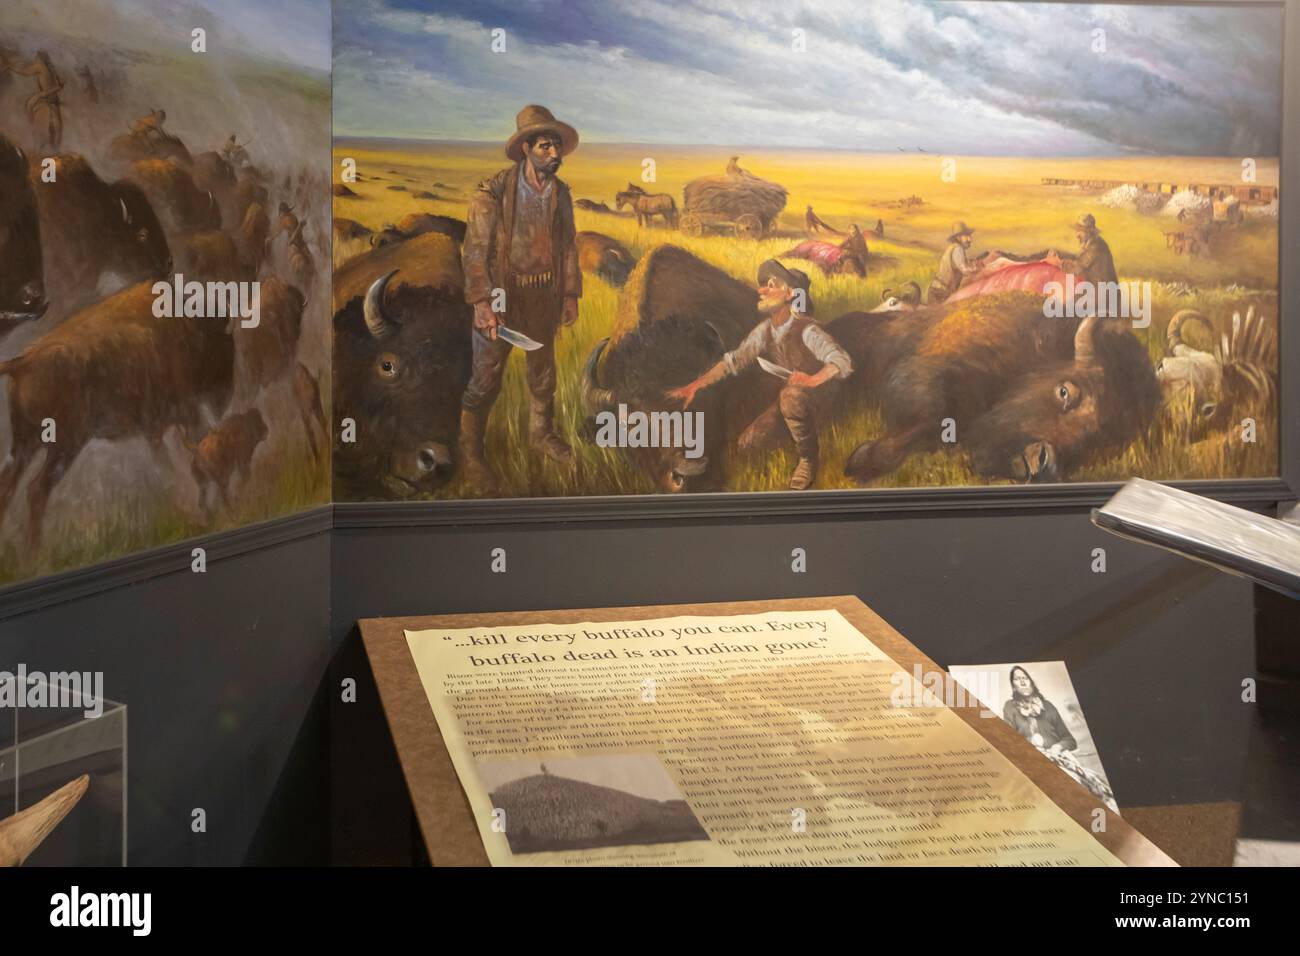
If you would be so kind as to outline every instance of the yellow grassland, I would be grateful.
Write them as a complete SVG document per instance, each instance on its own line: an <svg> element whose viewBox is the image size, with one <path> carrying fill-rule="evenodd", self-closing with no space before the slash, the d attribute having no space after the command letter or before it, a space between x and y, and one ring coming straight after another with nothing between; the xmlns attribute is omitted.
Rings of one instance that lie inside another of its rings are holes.
<svg viewBox="0 0 1300 956"><path fill-rule="evenodd" d="M1091 211L1114 253L1120 280L1149 280L1153 286L1153 320L1149 329L1135 330L1156 362L1164 350L1164 326L1178 308L1198 307L1226 330L1233 311L1254 304L1270 316L1277 315L1277 219L1251 218L1217 238L1213 256L1191 258L1167 249L1163 231L1184 228L1174 218L1104 207L1096 191L1040 185L1043 177L1215 183L1241 181L1239 160L1186 158L1046 159L955 157L955 181L944 181L940 156L921 154L888 155L754 150L741 152L740 166L789 189L789 201L772 236L750 242L719 231L694 239L661 225L638 229L635 219L576 210L577 226L616 238L638 256L660 243L675 243L738 278L751 282L761 261L779 255L801 239L806 204L838 229L857 222L866 233L871 252L867 277L824 277L809 265L819 320L877 305L884 291L911 280L926 288L953 220L964 220L976 229L974 251L997 249L1026 253L1048 248L1070 251L1076 245L1071 223ZM614 329L618 290L588 275L578 324L557 341L559 427L576 448L572 468L540 463L525 450L527 400L521 360L512 361L488 431L488 456L506 496L533 496L635 493L658 490L618 449L598 448L587 436L579 394L582 364L595 343ZM509 163L497 145L341 141L335 145L335 181L345 159L354 159L361 180L347 184L358 196L334 198L334 213L376 230L412 211L463 217L474 184ZM1278 450L1275 409L1262 416L1255 444L1224 436L1192 445L1186 438L1187 407L1165 411L1149 431L1118 455L1089 463L1076 480L1111 480L1137 475L1159 479L1265 476L1277 474ZM696 148L582 144L560 171L575 196L614 204L614 195L630 182L675 196L680 210L683 185L695 177L720 173L732 151L722 147ZM858 397L822 429L821 488L853 488L841 465L858 442L883 434L878 408ZM939 452L914 456L879 486L906 487L981 484L960 455ZM749 456L730 475L728 490L782 490L795 463L792 450ZM1277 161L1259 160L1258 182L1277 184ZM437 497L473 497L476 490L455 479ZM335 264L366 249L364 242L335 247ZM885 238L869 235L878 218L884 220ZM648 161L653 163L655 182L641 180ZM435 200L413 198L422 189L436 194ZM913 195L921 204L899 205Z"/></svg>

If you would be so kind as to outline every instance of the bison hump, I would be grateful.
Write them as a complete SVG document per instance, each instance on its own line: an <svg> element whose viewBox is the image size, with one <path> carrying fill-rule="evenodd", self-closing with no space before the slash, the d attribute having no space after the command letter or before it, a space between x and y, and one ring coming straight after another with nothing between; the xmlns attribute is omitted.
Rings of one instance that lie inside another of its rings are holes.
<svg viewBox="0 0 1300 956"><path fill-rule="evenodd" d="M459 245L452 239L439 233L427 233L406 241L381 246L349 262L334 274L334 306L336 311L353 299L363 296L374 280L394 270L399 270L389 285L390 290L405 285L445 289L458 294L464 289Z"/></svg>
<svg viewBox="0 0 1300 956"><path fill-rule="evenodd" d="M701 322L710 322L717 330L727 348L734 348L758 321L756 289L679 247L666 244L654 248L644 256L631 274L620 297L613 343L642 324L657 322L673 316L689 316Z"/></svg>

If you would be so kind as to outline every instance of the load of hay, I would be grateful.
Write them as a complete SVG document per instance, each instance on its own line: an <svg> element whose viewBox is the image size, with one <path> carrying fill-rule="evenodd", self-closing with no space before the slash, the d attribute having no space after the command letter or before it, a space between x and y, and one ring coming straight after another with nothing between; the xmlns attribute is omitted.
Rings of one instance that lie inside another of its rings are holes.
<svg viewBox="0 0 1300 956"><path fill-rule="evenodd" d="M784 187L741 170L738 174L729 173L721 175L700 177L686 184L684 190L685 210L696 214L733 221L743 215L755 215L766 224L772 222L786 206L788 194Z"/></svg>

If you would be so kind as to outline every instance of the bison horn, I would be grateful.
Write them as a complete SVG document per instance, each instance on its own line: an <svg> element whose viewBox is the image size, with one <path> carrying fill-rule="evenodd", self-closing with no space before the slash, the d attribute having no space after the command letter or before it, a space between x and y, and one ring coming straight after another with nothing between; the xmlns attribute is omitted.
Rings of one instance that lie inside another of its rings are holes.
<svg viewBox="0 0 1300 956"><path fill-rule="evenodd" d="M397 326L385 316L382 303L387 284L399 270L395 269L375 280L368 289L364 301L364 318L367 327L374 338L383 339L397 331Z"/></svg>
<svg viewBox="0 0 1300 956"><path fill-rule="evenodd" d="M1179 346L1184 344L1182 337L1182 332L1186 323L1190 321L1197 321L1202 323L1212 334L1213 330L1204 315L1195 309L1183 309L1176 313L1171 319L1167 329L1167 346L1171 353Z"/></svg>
<svg viewBox="0 0 1300 956"><path fill-rule="evenodd" d="M0 867L20 866L77 804L85 793L89 784L89 776L84 774L59 788L32 806L0 822Z"/></svg>
<svg viewBox="0 0 1300 956"><path fill-rule="evenodd" d="M1076 331L1074 339L1074 357L1076 365L1087 366L1095 364L1096 360L1094 345L1094 337L1099 327L1097 315L1089 315L1081 321Z"/></svg>
<svg viewBox="0 0 1300 956"><path fill-rule="evenodd" d="M121 208L123 220L127 225L131 224L131 218L124 199L119 198L119 203Z"/></svg>
<svg viewBox="0 0 1300 956"><path fill-rule="evenodd" d="M598 366L603 352L610 340L606 337L600 340L593 349L588 358L585 366L583 380L583 397L589 411L593 413L599 410L611 407L614 403L614 394L612 390L600 386L598 379Z"/></svg>

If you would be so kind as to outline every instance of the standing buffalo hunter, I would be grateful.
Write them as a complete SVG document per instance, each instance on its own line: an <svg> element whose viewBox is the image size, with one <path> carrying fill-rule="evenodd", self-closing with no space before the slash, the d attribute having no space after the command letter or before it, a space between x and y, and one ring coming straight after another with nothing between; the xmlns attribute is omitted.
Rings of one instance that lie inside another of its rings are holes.
<svg viewBox="0 0 1300 956"><path fill-rule="evenodd" d="M789 482L792 490L805 490L814 483L819 461L817 418L834 394L833 382L841 381L852 373L851 359L832 337L813 320L808 276L801 271L788 269L775 259L762 263L758 272L759 310L768 318L755 327L743 342L702 375L686 385L667 394L689 408L697 392L760 363L765 371L785 379L778 403L753 420L738 439L741 449L768 446L783 422L794 441L799 460Z"/></svg>
<svg viewBox="0 0 1300 956"><path fill-rule="evenodd" d="M19 323L41 318L47 307L44 291L39 222L36 200L28 176L27 160L21 151L0 134L0 194L6 198L0 205L0 300L0 337Z"/></svg>
<svg viewBox="0 0 1300 956"><path fill-rule="evenodd" d="M499 393L511 345L497 333L502 324L535 340L542 347L526 352L527 376L530 393L529 443L535 451L559 463L571 461L571 447L554 432L555 361L553 344L558 327L576 322L582 286L570 189L555 176L564 158L579 145L575 128L558 121L546 108L530 104L517 115L517 130L507 143L505 152L516 163L481 183L469 204L466 235L462 251L466 301L474 307L473 374L462 400L460 446L466 477L473 486L490 491L495 483L484 458L484 437L490 410ZM503 313L493 311L504 303Z"/></svg>

